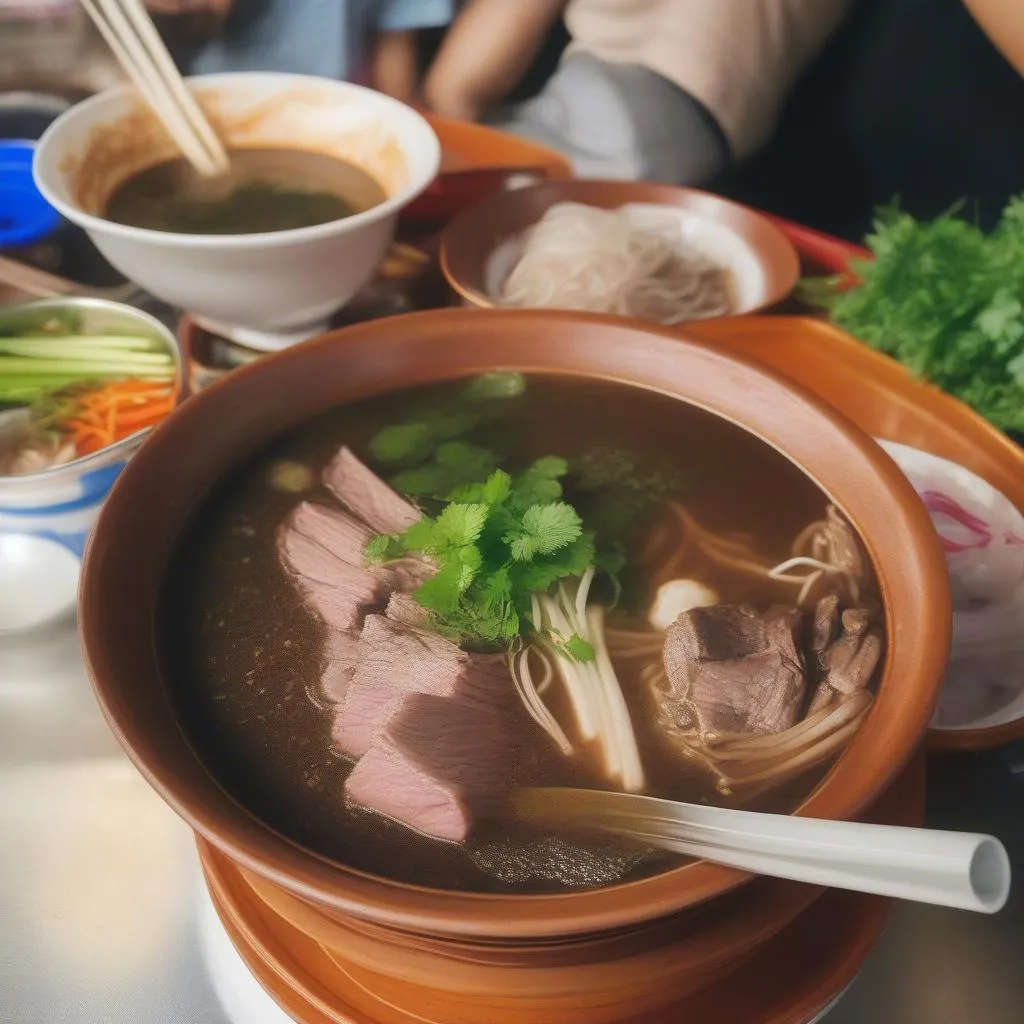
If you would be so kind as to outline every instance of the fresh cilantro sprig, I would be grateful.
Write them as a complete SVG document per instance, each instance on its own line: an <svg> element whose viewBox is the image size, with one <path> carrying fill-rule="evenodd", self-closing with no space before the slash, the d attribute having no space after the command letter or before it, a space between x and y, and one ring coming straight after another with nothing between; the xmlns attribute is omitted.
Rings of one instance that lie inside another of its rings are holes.
<svg viewBox="0 0 1024 1024"><path fill-rule="evenodd" d="M483 482L460 484L447 496L448 500L437 517L425 517L401 534L376 536L365 549L366 558L380 562L411 555L429 558L438 569L415 593L416 600L429 611L434 628L467 647L502 648L534 628L531 613L533 595L546 592L562 580L581 576L596 563L594 540L575 509L562 499L561 479L569 469L564 459L542 458L514 478L500 468L492 470ZM595 657L589 643L575 636L547 638L568 656L581 662Z"/></svg>

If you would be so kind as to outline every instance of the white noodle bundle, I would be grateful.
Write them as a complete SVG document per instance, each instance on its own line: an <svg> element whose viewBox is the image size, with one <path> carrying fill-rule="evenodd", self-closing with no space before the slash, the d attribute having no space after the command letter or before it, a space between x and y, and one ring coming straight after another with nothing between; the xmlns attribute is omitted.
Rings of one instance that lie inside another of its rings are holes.
<svg viewBox="0 0 1024 1024"><path fill-rule="evenodd" d="M551 308L610 313L652 320L668 325L729 314L732 310L732 281L728 271L685 244L677 219L666 217L663 230L635 226L625 210L609 211L577 203L565 202L553 205L524 238L523 254L502 287L502 304L525 308Z"/></svg>

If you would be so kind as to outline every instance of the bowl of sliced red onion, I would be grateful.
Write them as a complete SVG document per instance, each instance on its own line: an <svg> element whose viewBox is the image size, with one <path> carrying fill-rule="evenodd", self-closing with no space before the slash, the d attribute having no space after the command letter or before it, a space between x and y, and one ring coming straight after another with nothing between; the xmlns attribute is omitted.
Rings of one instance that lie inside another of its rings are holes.
<svg viewBox="0 0 1024 1024"><path fill-rule="evenodd" d="M1024 516L1008 498L976 474L949 460L895 442L879 441L915 487L928 510L946 556L953 599L953 627L949 665L931 730L955 745L971 740L969 746L991 745L1006 740L1005 728L1024 719ZM976 734L993 729L991 744Z"/></svg>

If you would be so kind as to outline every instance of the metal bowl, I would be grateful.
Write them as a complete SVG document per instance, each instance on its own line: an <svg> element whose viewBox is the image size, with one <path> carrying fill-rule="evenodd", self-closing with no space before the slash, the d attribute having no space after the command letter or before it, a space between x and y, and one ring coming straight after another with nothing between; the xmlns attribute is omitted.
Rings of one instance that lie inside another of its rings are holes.
<svg viewBox="0 0 1024 1024"><path fill-rule="evenodd" d="M115 480L152 428L147 428L92 454L38 473L0 477L0 593L18 597L0 601L0 633L36 628L70 612L74 608L79 564L88 535ZM67 319L78 333L93 334L130 331L158 340L173 357L180 382L181 362L175 336L160 321L136 309L103 299L67 297L48 299L0 310L0 333L38 329L56 318Z"/></svg>

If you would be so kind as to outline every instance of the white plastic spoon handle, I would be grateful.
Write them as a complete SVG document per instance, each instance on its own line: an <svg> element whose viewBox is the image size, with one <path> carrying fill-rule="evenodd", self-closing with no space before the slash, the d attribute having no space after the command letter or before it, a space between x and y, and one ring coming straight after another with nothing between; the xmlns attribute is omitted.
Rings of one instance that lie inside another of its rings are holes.
<svg viewBox="0 0 1024 1024"><path fill-rule="evenodd" d="M988 835L787 816L673 802L631 795L574 790L532 790L527 796L530 810L557 807L559 819L634 836L658 846L760 874L814 884L992 914L1001 909L1009 895L1011 876L1009 857L1000 841Z"/></svg>

